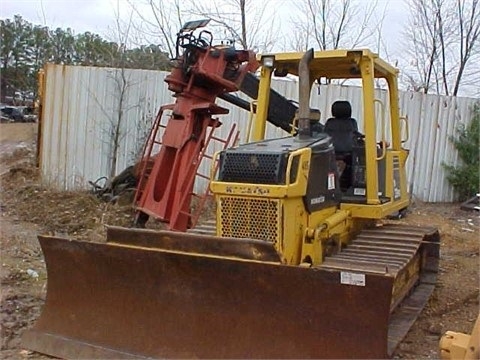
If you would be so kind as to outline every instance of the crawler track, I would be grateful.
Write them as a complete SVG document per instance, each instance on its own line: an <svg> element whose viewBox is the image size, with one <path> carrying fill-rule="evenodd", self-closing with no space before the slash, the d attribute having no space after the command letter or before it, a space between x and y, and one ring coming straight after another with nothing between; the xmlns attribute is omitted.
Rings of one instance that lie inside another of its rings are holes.
<svg viewBox="0 0 480 360"><path fill-rule="evenodd" d="M388 354L391 355L407 333L426 304L434 288L438 271L439 239L438 231L434 228L416 227L389 224L372 229L364 230L353 240L351 244L337 254L326 258L320 268L329 270L347 271L357 273L367 273L390 274L395 278L391 306L388 337Z"/></svg>
<svg viewBox="0 0 480 360"><path fill-rule="evenodd" d="M343 272L389 274L395 277L394 290L392 297L388 337L388 354L392 355L396 348L406 335L420 314L434 290L438 269L439 245L439 232L434 228L390 224L367 230L364 230L353 240L351 244L335 255L326 258L320 268L326 270ZM207 235L215 235L215 224L213 220L189 231L193 233Z"/></svg>

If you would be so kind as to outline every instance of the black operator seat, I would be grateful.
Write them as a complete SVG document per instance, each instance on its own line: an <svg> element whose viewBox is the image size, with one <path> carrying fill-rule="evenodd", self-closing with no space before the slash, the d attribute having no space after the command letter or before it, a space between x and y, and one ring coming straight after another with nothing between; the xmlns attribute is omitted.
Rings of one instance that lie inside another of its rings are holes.
<svg viewBox="0 0 480 360"><path fill-rule="evenodd" d="M350 103L347 101L337 101L332 104L331 111L333 118L329 118L325 124L324 132L331 136L337 158L350 155L352 151L354 142L354 137L359 134L358 129L357 121L350 116L352 112Z"/></svg>

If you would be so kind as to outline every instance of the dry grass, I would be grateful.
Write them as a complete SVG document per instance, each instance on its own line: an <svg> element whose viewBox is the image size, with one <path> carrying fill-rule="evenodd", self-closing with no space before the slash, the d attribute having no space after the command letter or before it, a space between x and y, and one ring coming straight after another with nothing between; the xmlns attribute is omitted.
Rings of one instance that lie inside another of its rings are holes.
<svg viewBox="0 0 480 360"><path fill-rule="evenodd" d="M1 177L2 199L1 203L3 212L7 215L22 221L27 221L39 225L44 232L53 235L59 235L82 239L82 240L103 241L105 233L105 225L112 225L128 227L133 226L134 211L131 205L121 205L104 202L87 191L58 191L42 186L38 170L34 164L34 159L32 151L22 149L20 153L13 154L7 158L2 158L2 162L6 161L10 162L20 158L24 159L21 163L13 167ZM162 228L164 225L149 221L149 227Z"/></svg>

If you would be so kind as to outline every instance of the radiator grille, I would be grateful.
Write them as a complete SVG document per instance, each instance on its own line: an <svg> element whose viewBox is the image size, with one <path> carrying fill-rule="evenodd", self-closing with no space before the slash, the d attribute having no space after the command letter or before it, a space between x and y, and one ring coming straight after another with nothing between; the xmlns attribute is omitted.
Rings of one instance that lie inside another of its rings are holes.
<svg viewBox="0 0 480 360"><path fill-rule="evenodd" d="M248 153L226 152L221 155L221 164L219 180L226 182L255 183L258 184L281 184L285 183L285 169L287 161L287 154L261 154L257 153L253 154Z"/></svg>
<svg viewBox="0 0 480 360"><path fill-rule="evenodd" d="M281 226L280 208L280 204L279 200L263 199L254 199L239 197L220 197L220 223L222 235L226 237L249 238L268 241L276 243L279 239Z"/></svg>

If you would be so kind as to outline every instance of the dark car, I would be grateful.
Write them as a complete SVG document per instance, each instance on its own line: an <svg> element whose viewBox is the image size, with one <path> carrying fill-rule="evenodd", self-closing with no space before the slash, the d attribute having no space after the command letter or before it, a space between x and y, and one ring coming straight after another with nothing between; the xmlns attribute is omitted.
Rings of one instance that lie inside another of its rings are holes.
<svg viewBox="0 0 480 360"><path fill-rule="evenodd" d="M0 109L2 121L9 122L35 122L37 117L33 112L33 108L22 106L17 107L11 106L6 106Z"/></svg>

